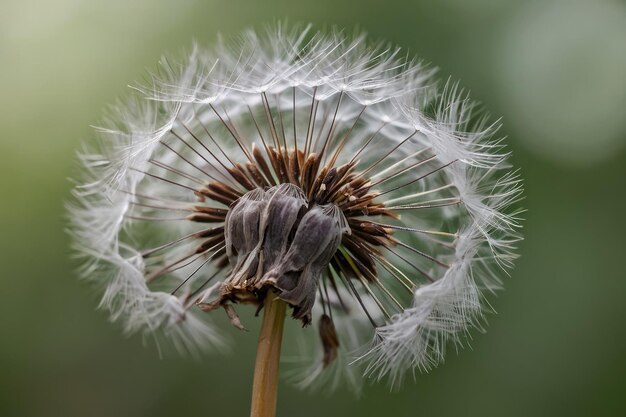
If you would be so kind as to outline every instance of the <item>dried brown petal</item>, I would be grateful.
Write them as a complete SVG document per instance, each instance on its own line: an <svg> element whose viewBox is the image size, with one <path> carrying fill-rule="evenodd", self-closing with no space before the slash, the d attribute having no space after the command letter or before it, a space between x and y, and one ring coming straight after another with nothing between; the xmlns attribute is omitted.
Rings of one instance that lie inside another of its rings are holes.
<svg viewBox="0 0 626 417"><path fill-rule="evenodd" d="M324 368L331 364L336 358L338 354L339 341L334 323L331 317L325 314L320 317L319 326L319 333L324 352L323 363Z"/></svg>

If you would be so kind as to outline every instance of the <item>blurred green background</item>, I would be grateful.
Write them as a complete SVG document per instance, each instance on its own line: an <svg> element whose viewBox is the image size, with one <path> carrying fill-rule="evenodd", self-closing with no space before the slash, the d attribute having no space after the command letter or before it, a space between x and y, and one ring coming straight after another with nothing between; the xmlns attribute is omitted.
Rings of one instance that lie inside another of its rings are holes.
<svg viewBox="0 0 626 417"><path fill-rule="evenodd" d="M626 415L626 274L624 269L626 221L626 3L606 0L516 1L509 0L365 1L158 1L1 0L0 7L0 199L1 262L0 335L0 416L247 416L256 333L233 334L237 344L229 356L206 355L196 360L169 353L161 360L153 345L144 346L140 336L125 338L97 307L97 291L75 277L64 227L64 202L68 197L76 147L94 136L90 124L97 124L103 107L129 92L125 86L142 78L164 51L176 52L189 46L193 38L208 45L218 33L235 34L244 28L283 19L364 28L374 37L392 41L440 67L440 76L458 78L494 115L502 115L515 166L522 168L528 210L521 258L503 293L490 300L495 308L486 335L475 333L470 349L449 352L445 365L390 394L384 385L367 386L360 399L343 390L329 395L304 393L284 383L279 394L279 416L609 416Z"/></svg>

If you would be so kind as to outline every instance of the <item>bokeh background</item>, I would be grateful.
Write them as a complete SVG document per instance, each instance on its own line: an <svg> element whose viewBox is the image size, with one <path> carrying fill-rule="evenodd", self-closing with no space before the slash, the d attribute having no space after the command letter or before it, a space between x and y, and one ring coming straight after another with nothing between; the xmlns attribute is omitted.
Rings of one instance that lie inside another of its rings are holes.
<svg viewBox="0 0 626 417"><path fill-rule="evenodd" d="M626 415L626 110L626 3L608 0L571 0L309 1L159 1L1 0L0 15L0 416L117 416L247 416L256 333L234 334L236 345L228 357L208 355L193 359L166 352L162 360L152 344L145 346L139 336L127 338L96 307L99 298L94 289L74 276L65 230L64 203L68 198L76 148L94 136L90 125L97 124L104 106L129 93L127 86L153 68L161 54L187 48L193 39L209 44L219 32L229 36L247 27L284 19L366 29L374 38L392 41L440 67L440 76L457 79L495 115L502 115L514 164L522 169L528 210L521 258L504 291L490 300L498 314L491 315L487 334L474 333L470 349L449 352L445 365L390 393L384 385L367 386L359 399L346 391L315 395L282 384L279 399L279 416L611 416Z"/></svg>

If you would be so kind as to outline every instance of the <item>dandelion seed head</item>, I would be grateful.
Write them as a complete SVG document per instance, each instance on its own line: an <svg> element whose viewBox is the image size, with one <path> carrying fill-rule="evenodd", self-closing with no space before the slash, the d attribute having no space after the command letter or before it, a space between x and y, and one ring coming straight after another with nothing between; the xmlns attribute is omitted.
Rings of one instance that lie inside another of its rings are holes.
<svg viewBox="0 0 626 417"><path fill-rule="evenodd" d="M96 141L86 145L80 156L84 174L70 209L75 249L85 259L81 275L105 287L101 304L129 333L164 334L179 348L196 352L208 344L223 348L225 332L210 320L222 308L236 328L244 328L236 310L247 303L259 308L270 290L290 305L291 315L305 326L300 336L317 342L302 343L302 356L310 362L291 378L304 387L322 379L334 386L343 378L358 387L359 373L398 384L406 373L428 370L442 361L447 342L462 344L469 329L480 325L483 312L482 292L499 289L501 276L513 265L519 233L519 212L511 208L522 197L519 175L510 169L498 129L455 83L437 84L433 67L406 58L400 49L384 44L372 45L363 34L348 36L336 30L328 34L313 33L310 27L278 24L262 34L251 30L232 40L221 39L210 50L194 45L183 64L164 57L146 85L135 86L135 96L126 103L114 106Z"/></svg>

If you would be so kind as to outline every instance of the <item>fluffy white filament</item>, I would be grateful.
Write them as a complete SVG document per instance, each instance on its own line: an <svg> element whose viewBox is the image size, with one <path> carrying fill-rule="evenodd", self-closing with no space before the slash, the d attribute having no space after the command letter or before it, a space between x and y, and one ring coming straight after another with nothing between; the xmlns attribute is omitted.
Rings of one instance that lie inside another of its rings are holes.
<svg viewBox="0 0 626 417"><path fill-rule="evenodd" d="M173 296L168 290L151 287L146 281L146 271L137 234L131 216L134 195L162 196L165 185L150 179L148 163L156 155L176 167L178 156L164 153L160 144L179 123L185 126L198 118L205 124L219 123L216 113L206 109L227 109L230 119L243 118L251 108L261 107L265 96L276 100L276 107L309 113L311 102L321 103L331 116L336 104L335 123L346 131L356 119L360 123L337 161L346 164L373 134L383 143L394 144L411 135L412 148L401 148L368 175L373 182L405 167L404 182L419 174L409 167L427 151L443 169L410 186L391 188L403 181L380 184L380 191L391 190L380 202L406 210L399 225L410 228L437 227L442 224L455 225L454 239L439 259L448 267L431 282L418 283L406 308L394 314L376 329L372 344L366 343L368 326L355 301L350 314L335 314L342 352L359 352L357 363L365 363L365 373L379 379L387 375L397 383L407 371L430 369L442 360L447 340L457 343L482 317L481 291L498 289L503 270L511 267L519 237L517 213L509 208L520 198L521 186L516 174L509 172L501 141L495 137L499 126L476 116L476 106L451 82L439 90L432 77L435 70L402 56L400 50L383 45L369 47L363 34L349 38L340 32L312 36L308 28L277 26L260 36L252 30L233 41L221 41L210 51L194 47L184 65L173 64L164 58L158 73L153 75L149 86L135 88L140 94L127 104L115 106L98 142L88 145L80 156L85 172L70 209L75 248L85 258L82 275L105 287L101 305L111 311L112 320L122 320L127 331L165 331L177 345L190 349L206 343L222 346L222 333L187 304L185 291ZM441 205L440 218L420 217L409 209L420 202L456 201L460 204ZM158 223L159 233L176 237L195 231L188 224ZM406 269L406 265L391 255L378 266L393 271ZM367 166L390 148L369 150L359 157ZM324 372L317 361L300 382L305 385ZM192 200L181 189L169 189L166 195L179 203ZM222 145L235 157L242 153L231 141ZM367 293L359 289L371 312L377 308ZM254 126L237 126L243 135L254 131ZM344 358L331 365L336 369L351 361ZM209 275L216 271L209 262L202 274ZM350 293L343 288L343 299L350 299ZM417 239L413 235L403 242L410 243ZM425 272L438 273L434 266ZM385 320L381 313L373 318Z"/></svg>

